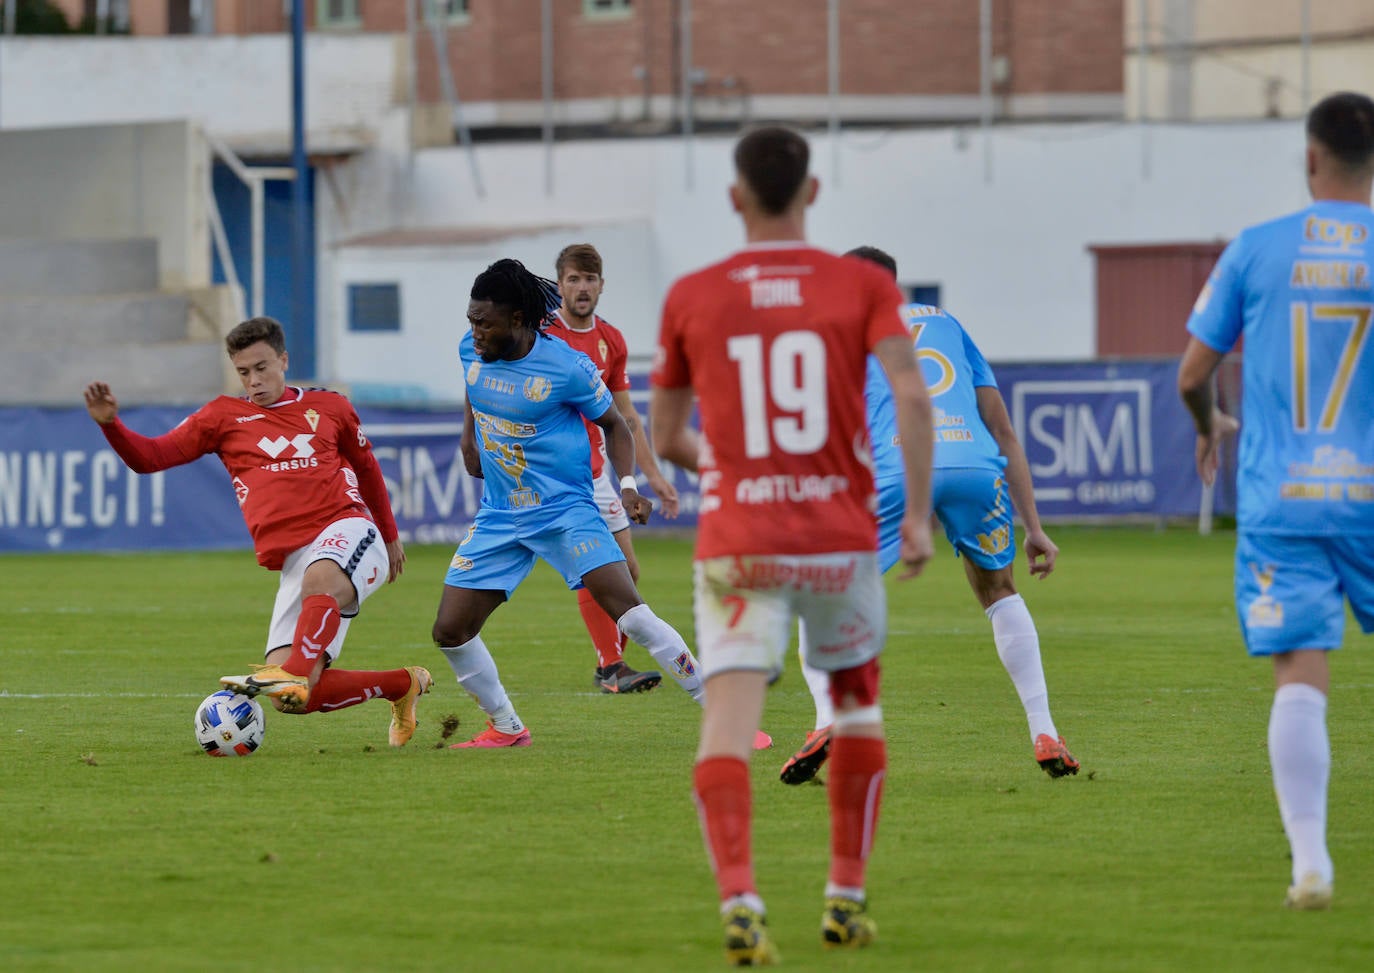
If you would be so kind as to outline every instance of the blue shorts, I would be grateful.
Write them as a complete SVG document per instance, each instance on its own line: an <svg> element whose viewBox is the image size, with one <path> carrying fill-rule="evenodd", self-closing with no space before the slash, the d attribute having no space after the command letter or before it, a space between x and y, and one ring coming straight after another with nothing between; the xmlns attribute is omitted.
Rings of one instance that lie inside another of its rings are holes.
<svg viewBox="0 0 1374 973"><path fill-rule="evenodd" d="M542 558L559 572L570 590L582 587L582 576L597 568L626 559L591 496L584 501L546 511L512 511L481 507L464 540L459 544L445 578L445 585L466 589L502 590L508 598L532 570L536 557Z"/></svg>
<svg viewBox="0 0 1374 973"><path fill-rule="evenodd" d="M934 470L932 482L932 507L956 553L966 556L976 565L986 570L998 570L1013 563L1016 552L1013 513L1002 472L972 468L946 468ZM900 560L900 523L903 517L905 493L904 479L894 478L878 482L879 568L884 573Z"/></svg>
<svg viewBox="0 0 1374 973"><path fill-rule="evenodd" d="M1264 656L1301 649L1336 650L1344 639L1345 601L1348 597L1354 614L1364 633L1374 632L1374 534L1319 537L1240 532L1237 539L1234 587L1239 622L1249 655Z"/></svg>

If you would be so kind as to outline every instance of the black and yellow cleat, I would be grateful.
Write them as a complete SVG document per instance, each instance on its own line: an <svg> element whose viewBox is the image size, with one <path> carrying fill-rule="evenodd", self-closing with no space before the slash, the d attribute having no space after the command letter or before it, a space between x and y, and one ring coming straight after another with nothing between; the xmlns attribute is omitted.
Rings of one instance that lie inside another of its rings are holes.
<svg viewBox="0 0 1374 973"><path fill-rule="evenodd" d="M826 901L821 923L821 936L824 947L828 949L855 948L866 946L874 940L877 930L876 922L866 913L866 904L844 897L828 897Z"/></svg>
<svg viewBox="0 0 1374 973"><path fill-rule="evenodd" d="M723 917L725 930L724 943L727 962L733 966L764 966L777 964L781 958L769 937L763 914L747 906L741 905L731 909Z"/></svg>

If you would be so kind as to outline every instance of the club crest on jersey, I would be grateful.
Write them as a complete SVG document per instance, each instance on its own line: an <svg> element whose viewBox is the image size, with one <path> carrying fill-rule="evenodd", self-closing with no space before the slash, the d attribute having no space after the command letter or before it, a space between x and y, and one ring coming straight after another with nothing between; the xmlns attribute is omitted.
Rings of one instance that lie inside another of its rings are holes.
<svg viewBox="0 0 1374 973"><path fill-rule="evenodd" d="M320 414L311 407L303 414L313 433L317 430L320 418Z"/></svg>
<svg viewBox="0 0 1374 973"><path fill-rule="evenodd" d="M548 378L541 376L527 378L523 383L523 392L526 398L533 402L543 402L549 395L553 386Z"/></svg>
<svg viewBox="0 0 1374 973"><path fill-rule="evenodd" d="M471 385L475 384L480 373L481 363L475 360L467 369L466 380L467 384Z"/></svg>
<svg viewBox="0 0 1374 973"><path fill-rule="evenodd" d="M603 363L607 360L609 351L607 342L603 339L599 339L597 347L598 353L600 358Z"/></svg>
<svg viewBox="0 0 1374 973"><path fill-rule="evenodd" d="M243 481L236 476L233 480L233 485L238 504L243 507L249 494L249 489Z"/></svg>

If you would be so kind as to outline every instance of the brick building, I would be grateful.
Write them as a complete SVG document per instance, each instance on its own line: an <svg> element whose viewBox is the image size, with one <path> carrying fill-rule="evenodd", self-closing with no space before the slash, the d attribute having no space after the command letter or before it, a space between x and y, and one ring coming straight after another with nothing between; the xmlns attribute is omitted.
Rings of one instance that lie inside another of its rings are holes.
<svg viewBox="0 0 1374 973"><path fill-rule="evenodd" d="M962 0L841 0L836 4L838 73L832 102L828 0L551 0L552 21L545 30L542 0L414 0L416 15L408 19L405 0L318 0L307 9L308 30L409 35L412 52L406 81L418 106L431 106L447 119L445 60L467 124L480 131L537 127L544 121L544 45L551 41L554 122L617 131L660 131L680 125L684 106L683 53L690 46L692 120L702 126L776 117L802 123L824 120L833 110L844 123L964 121L981 117L980 3ZM990 109L995 119L1120 117L1123 111L1122 4L1100 0L992 0L990 23ZM205 12L198 21L189 0L125 0L130 31L138 36L185 32L226 35L281 32L290 28L283 0L220 0L195 7ZM432 31L420 11L432 9L443 28ZM58 0L76 14L87 0Z"/></svg>

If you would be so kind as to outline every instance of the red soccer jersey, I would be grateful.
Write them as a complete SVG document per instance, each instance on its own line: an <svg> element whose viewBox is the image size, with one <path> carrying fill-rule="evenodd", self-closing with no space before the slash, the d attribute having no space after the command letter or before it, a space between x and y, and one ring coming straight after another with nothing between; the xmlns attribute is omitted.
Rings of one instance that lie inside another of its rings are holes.
<svg viewBox="0 0 1374 973"><path fill-rule="evenodd" d="M310 542L329 524L348 517L365 517L378 523L384 542L396 539L397 531L382 475L354 408L342 394L317 389L301 390L289 387L281 400L269 407L260 407L245 398L220 396L202 407L165 435L153 438L140 436L118 422L100 427L119 454L137 472L152 472L190 462L210 452L218 455L230 476L260 564L279 571L287 555Z"/></svg>
<svg viewBox="0 0 1374 973"><path fill-rule="evenodd" d="M837 256L799 242L752 245L724 261L679 279L666 295L652 384L695 390L704 440L700 463L701 502L696 556L802 554L871 550L876 547L875 500L864 398L867 354L885 337L908 337L898 311L903 299L891 277L872 263Z"/></svg>
<svg viewBox="0 0 1374 973"><path fill-rule="evenodd" d="M549 319L545 329L548 334L559 338L575 349L587 355L597 367L608 389L613 393L629 390L630 385L626 372L628 355L627 346L621 331L594 314L592 328L578 331L570 328L560 314L554 313ZM603 436L598 426L584 419L591 445L593 479L601 475L605 457L602 450Z"/></svg>

